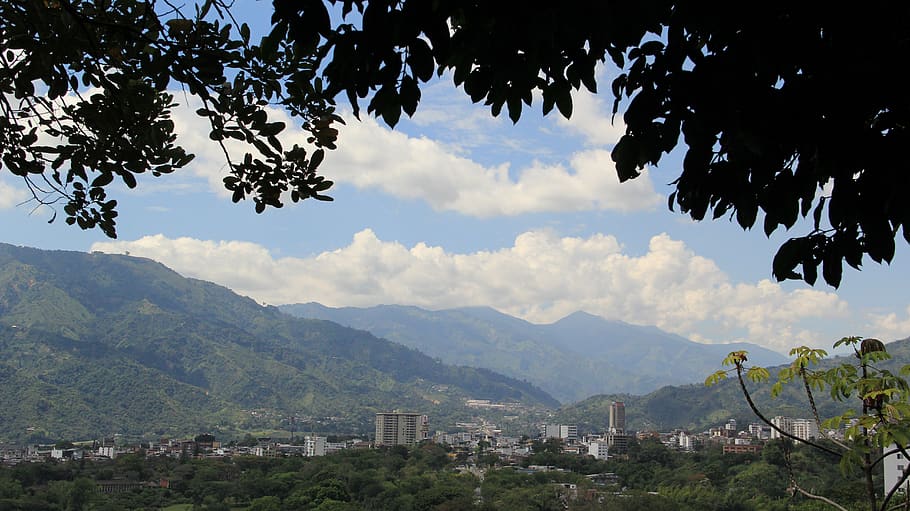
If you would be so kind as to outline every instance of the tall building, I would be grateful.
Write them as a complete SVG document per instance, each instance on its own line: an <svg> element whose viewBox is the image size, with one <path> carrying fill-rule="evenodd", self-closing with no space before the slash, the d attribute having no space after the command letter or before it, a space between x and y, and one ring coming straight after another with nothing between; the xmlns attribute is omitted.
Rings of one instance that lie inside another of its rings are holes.
<svg viewBox="0 0 910 511"><path fill-rule="evenodd" d="M792 420L790 417L782 416L776 416L771 419L772 425L787 433L792 434ZM776 429L772 428L770 435L771 439L775 439L782 438L781 433Z"/></svg>
<svg viewBox="0 0 910 511"><path fill-rule="evenodd" d="M588 454L599 460L605 460L609 458L609 444L604 441L594 441L589 443L589 447Z"/></svg>
<svg viewBox="0 0 910 511"><path fill-rule="evenodd" d="M613 401L610 407L609 422L609 433L622 434L625 432L625 408L623 402Z"/></svg>
<svg viewBox="0 0 910 511"><path fill-rule="evenodd" d="M813 420L800 418L793 418L782 416L777 416L771 419L772 424L781 430L803 440L818 438L819 434L817 425ZM772 428L771 435L772 439L782 437L781 433Z"/></svg>
<svg viewBox="0 0 910 511"><path fill-rule="evenodd" d="M326 454L326 437L312 436L306 436L303 443L304 447L304 453L306 457L323 456Z"/></svg>
<svg viewBox="0 0 910 511"><path fill-rule="evenodd" d="M578 434L577 425L541 424L539 427L540 436L543 438L559 438L567 441L568 442L573 442L578 440Z"/></svg>
<svg viewBox="0 0 910 511"><path fill-rule="evenodd" d="M897 485L901 478L905 469L910 462L902 453L898 452L886 456L883 461L884 481L884 490L886 494L888 492ZM896 450L896 444L892 444L883 449L884 454ZM905 492L910 491L910 480L903 482L903 489Z"/></svg>
<svg viewBox="0 0 910 511"><path fill-rule="evenodd" d="M429 438L428 416L415 413L377 413L375 423L375 446L412 445Z"/></svg>

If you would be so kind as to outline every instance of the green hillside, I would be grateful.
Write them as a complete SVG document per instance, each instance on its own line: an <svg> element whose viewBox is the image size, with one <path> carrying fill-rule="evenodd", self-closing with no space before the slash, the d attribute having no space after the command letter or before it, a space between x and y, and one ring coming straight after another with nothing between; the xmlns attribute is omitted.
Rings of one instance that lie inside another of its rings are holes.
<svg viewBox="0 0 910 511"><path fill-rule="evenodd" d="M462 406L464 398L480 398L550 407L559 405L551 396L532 385L485 370L445 365L417 351L328 321L296 319L211 283L185 278L154 261L126 256L43 251L0 244L0 440L20 440L30 437L73 438L117 433L146 436L253 427L266 416L279 425L281 416L294 415L345 431L369 431L373 413L394 408L425 412L437 426L468 415Z"/></svg>
<svg viewBox="0 0 910 511"><path fill-rule="evenodd" d="M746 402L735 378L730 378L717 385L707 387L702 384L679 386L667 386L645 395L639 396L625 394L599 395L560 409L556 417L561 423L577 423L580 429L587 432L604 430L608 422L610 405L614 400L625 402L627 428L635 430L652 430L665 431L675 428L682 428L694 431L701 431L713 426L717 426L734 417L741 426L758 421ZM760 385L749 383L750 392L759 409L768 417L779 415L810 418L809 406L804 391L798 383L784 387L784 392L775 399L770 396L770 383ZM901 367L910 363L910 338L886 344L887 351L893 358L876 365L897 373ZM841 413L857 403L835 401L826 393L816 392L815 396L820 416L824 419ZM820 367L828 367L841 360L837 357L823 363ZM769 368L773 379L781 367ZM722 360L718 359L716 368L720 368Z"/></svg>
<svg viewBox="0 0 910 511"><path fill-rule="evenodd" d="M744 343L720 345L700 344L651 326L639 326L578 312L550 324L535 324L483 307L474 307L431 311L411 306L386 305L364 308L333 308L314 303L282 305L280 309L298 317L322 319L369 331L378 336L411 347L447 363L485 368L517 378L526 379L564 402L578 401L594 395L620 392L646 394L667 385L686 384L702 380L728 352L736 350L749 350L751 360L764 365L781 364L787 359L782 355L759 346Z"/></svg>

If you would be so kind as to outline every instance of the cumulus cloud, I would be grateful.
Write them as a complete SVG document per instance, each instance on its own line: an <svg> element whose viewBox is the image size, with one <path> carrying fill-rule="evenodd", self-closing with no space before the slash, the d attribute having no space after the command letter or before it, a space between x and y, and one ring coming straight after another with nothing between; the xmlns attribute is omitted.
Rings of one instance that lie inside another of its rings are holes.
<svg viewBox="0 0 910 511"><path fill-rule="evenodd" d="M27 191L21 188L16 187L0 179L0 210L12 208L25 201L30 197Z"/></svg>
<svg viewBox="0 0 910 511"><path fill-rule="evenodd" d="M894 339L902 339L910 336L910 305L908 305L902 318L897 313L881 314L868 314L868 327L871 334L866 337L874 337L886 341Z"/></svg>
<svg viewBox="0 0 910 511"><path fill-rule="evenodd" d="M662 234L652 237L646 254L629 255L615 237L601 234L586 237L561 237L550 231L530 231L517 236L512 246L498 250L459 254L422 243L409 247L380 239L368 228L354 235L350 245L305 258L275 258L263 247L252 243L149 236L133 241L96 243L91 250L129 253L159 260L185 275L221 283L245 295L274 304L316 301L332 306L369 306L384 303L410 304L433 309L483 304L535 322L550 322L578 310L638 324L653 325L697 340L709 342L747 340L781 350L797 344L819 345L819 336L802 326L804 321L846 317L848 305L832 293L806 289L787 291L766 279L756 283L735 283L712 261L693 253L684 243Z"/></svg>
<svg viewBox="0 0 910 511"><path fill-rule="evenodd" d="M487 217L542 212L607 210L628 211L654 209L662 200L648 177L620 185L609 152L598 150L585 151L574 154L566 164L549 165L535 162L511 176L508 162L491 168L445 150L443 146L428 138L414 138L379 126L375 120L366 119L362 122L352 123L342 129L341 135L344 145L326 164L325 171L340 181L352 184L360 188L377 188L397 198L424 200L437 210L454 211L468 216Z"/></svg>
<svg viewBox="0 0 910 511"><path fill-rule="evenodd" d="M339 150L330 152L321 168L322 174L339 183L346 183L362 189L377 189L395 198L424 201L439 211L451 211L474 217L514 216L528 213L607 210L628 212L654 209L663 201L646 174L635 180L620 184L608 151L590 150L576 153L560 164L534 163L513 173L509 161L493 166L485 166L465 156L459 149L426 137L414 137L379 125L377 121L365 116L363 122L352 120L341 128ZM209 140L205 121L195 116L192 108L179 108L174 113L181 142L198 156L189 171L209 181L212 188L226 195L221 180L226 173L225 157L220 148ZM283 143L305 145L305 134L299 130L289 130L283 138ZM291 126L295 124L285 113L275 110L273 116ZM233 141L227 148L235 155L242 155L245 149Z"/></svg>
<svg viewBox="0 0 910 511"><path fill-rule="evenodd" d="M599 146L608 146L616 144L625 131L625 125L622 118L622 114L618 113L614 118L612 114L612 107L604 99L603 95L595 95L583 89L573 94L573 112L570 119L566 119L560 115L555 116L558 126L583 136L588 145Z"/></svg>

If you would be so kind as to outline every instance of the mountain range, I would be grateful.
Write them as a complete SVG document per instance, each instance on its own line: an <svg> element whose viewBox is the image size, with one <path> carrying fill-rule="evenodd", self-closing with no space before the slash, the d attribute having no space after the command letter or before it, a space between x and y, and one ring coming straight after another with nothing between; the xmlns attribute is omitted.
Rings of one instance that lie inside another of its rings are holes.
<svg viewBox="0 0 910 511"><path fill-rule="evenodd" d="M457 420L473 419L480 411L464 407L466 398L523 403L523 410L504 413L496 420L546 421L578 425L581 432L603 432L612 400L624 400L629 428L638 430L684 428L696 431L734 418L744 423L755 421L734 380L706 388L703 384L666 385L638 396L631 385L597 394L562 408L546 389L607 389L607 385L583 370L591 366L641 382L659 382L661 371L687 381L701 381L718 367L724 354L733 349L748 348L752 364L774 366L783 358L748 345L699 345L652 327L639 327L578 313L550 325L535 325L482 307L430 312L412 307L389 306L367 309L376 324L365 325L387 338L419 339L435 344L429 355L368 332L325 320L297 318L208 282L185 278L155 261L128 256L39 250L0 244L0 442L91 438L118 433L141 437L171 436L208 431L224 436L274 429L328 432L369 433L374 412L396 409L428 413L433 428L445 429ZM795 387L773 401L766 385L754 387L754 399L770 415L806 416L808 410ZM503 359L519 367L517 379L489 369L447 364L442 357L471 352L476 364ZM883 364L894 371L910 361L910 338L887 344L893 359ZM821 415L837 414L845 404L817 395ZM313 304L288 309L338 311ZM554 372L534 374L548 367Z"/></svg>
<svg viewBox="0 0 910 511"><path fill-rule="evenodd" d="M624 401L628 428L640 431L667 431L677 427L697 432L722 424L733 417L741 428L758 420L747 404L736 378L732 377L716 385L706 386L701 383L677 386L667 386L645 395L618 394L593 396L583 401L562 407L552 419L561 423L577 424L580 431L603 431L608 421L610 404L614 401ZM800 418L811 418L811 410L804 389L799 382L784 386L782 394L774 399L770 396L771 382L756 384L746 380L752 397L758 408L768 418L778 415ZM849 409L858 410L862 403L854 397L841 400L833 399L829 392L814 391L814 396L819 414L823 420L843 413ZM897 374L910 363L910 337L885 344L891 359L876 363L876 367ZM827 369L844 362L855 366L856 360L853 355L843 355L826 359L810 369ZM783 367L768 367L773 382ZM749 364L754 364L750 355Z"/></svg>
<svg viewBox="0 0 910 511"><path fill-rule="evenodd" d="M387 305L365 308L330 308L317 303L282 305L281 310L299 317L324 319L363 330L421 351L446 363L482 367L516 378L524 379L542 388L563 402L579 401L593 395L618 393L645 394L667 385L687 384L704 380L705 376L718 369L723 358L731 351L746 350L755 363L767 366L785 363L786 358L779 353L748 343L718 344L700 344L650 326L640 326L606 319L583 312L577 312L551 324L533 324L486 307L463 308L434 311L409 306Z"/></svg>
<svg viewBox="0 0 910 511"><path fill-rule="evenodd" d="M441 424L468 416L463 403L468 398L521 402L530 407L556 407L559 403L544 391L528 383L483 369L448 365L407 347L329 321L298 319L212 283L186 278L152 260L121 255L38 250L0 244L0 440L86 438L121 433L146 437L273 426L286 416L298 417L302 427L370 432L374 412L395 409L426 412Z"/></svg>

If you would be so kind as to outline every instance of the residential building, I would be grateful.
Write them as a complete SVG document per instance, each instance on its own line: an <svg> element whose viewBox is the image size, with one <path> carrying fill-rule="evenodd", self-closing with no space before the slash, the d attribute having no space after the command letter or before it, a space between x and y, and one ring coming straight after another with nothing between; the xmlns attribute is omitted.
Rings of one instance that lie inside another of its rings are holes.
<svg viewBox="0 0 910 511"><path fill-rule="evenodd" d="M771 419L772 425L776 427L776 428L772 427L771 430L771 439L778 439L784 437L777 428L778 428L784 432L792 434L792 420L790 417L782 416L776 416Z"/></svg>
<svg viewBox="0 0 910 511"><path fill-rule="evenodd" d="M797 418L793 418L782 416L775 416L771 421L772 424L781 430L802 440L806 440L818 438L819 434L817 424L812 419ZM772 439L784 437L777 429L772 428L771 435Z"/></svg>
<svg viewBox="0 0 910 511"><path fill-rule="evenodd" d="M623 434L613 433L612 432L607 434L607 441L613 453L620 454L626 454L628 451L630 437Z"/></svg>
<svg viewBox="0 0 910 511"><path fill-rule="evenodd" d="M604 460L608 459L609 453L609 443L605 441L602 440L598 441L593 441L588 444L588 454L599 460Z"/></svg>
<svg viewBox="0 0 910 511"><path fill-rule="evenodd" d="M723 446L723 454L757 454L761 453L762 448L762 444L727 444Z"/></svg>
<svg viewBox="0 0 910 511"><path fill-rule="evenodd" d="M577 441L578 439L577 425L543 424L539 428L540 434L542 438L559 438L564 440L568 443Z"/></svg>
<svg viewBox="0 0 910 511"><path fill-rule="evenodd" d="M393 412L389 413L377 413L375 421L375 446L413 445L429 437L429 429L428 416L415 413L406 413Z"/></svg>
<svg viewBox="0 0 910 511"><path fill-rule="evenodd" d="M899 481L910 462L902 453L898 452L887 456L883 459L884 479L884 491L886 495ZM910 491L910 478L901 486L904 492ZM896 445L892 444L883 449L885 454L896 449Z"/></svg>
<svg viewBox="0 0 910 511"><path fill-rule="evenodd" d="M797 437L803 440L806 440L818 438L819 434L818 427L815 421L810 419L794 419L792 422L792 434Z"/></svg>
<svg viewBox="0 0 910 511"><path fill-rule="evenodd" d="M326 437L314 436L306 436L303 443L304 449L304 455L308 457L321 456L325 456L327 449Z"/></svg>
<svg viewBox="0 0 910 511"><path fill-rule="evenodd" d="M678 445L679 449L689 451L694 450L696 442L696 438L693 436L688 434L684 431L681 431L677 437Z"/></svg>

